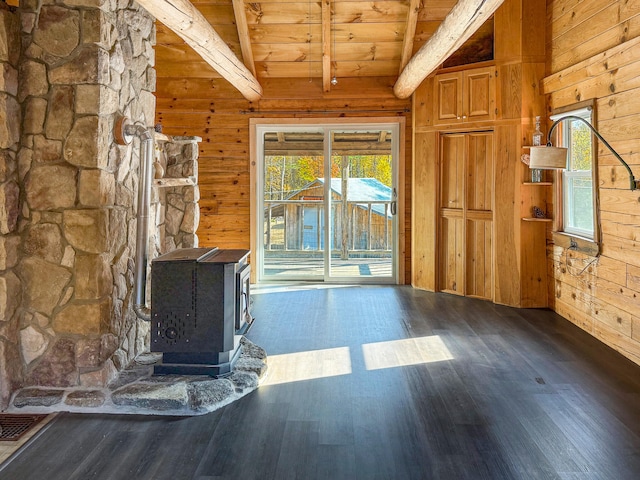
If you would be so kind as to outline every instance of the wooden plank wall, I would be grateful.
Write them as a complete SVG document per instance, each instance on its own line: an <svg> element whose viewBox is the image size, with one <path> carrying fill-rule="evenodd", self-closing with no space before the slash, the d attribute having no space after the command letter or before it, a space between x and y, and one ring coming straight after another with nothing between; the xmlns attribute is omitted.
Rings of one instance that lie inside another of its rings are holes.
<svg viewBox="0 0 640 480"><path fill-rule="evenodd" d="M545 22L532 20L545 18L546 4L544 0L506 0L495 14L495 54L499 72L498 98L502 121L496 127L496 172L501 172L496 179L495 194L497 200L495 210L495 248L496 254L495 299L496 303L529 308L547 306L547 281L545 259L546 250L546 224L538 222L525 222L522 218L531 217L532 206L544 207L552 188L524 185L530 178L530 171L519 159L526 150L521 147L531 144L535 115L544 115L545 103L539 85L545 69Z"/></svg>
<svg viewBox="0 0 640 480"><path fill-rule="evenodd" d="M163 133L170 135L197 135L203 139L200 145L199 171L201 219L198 234L201 246L217 246L223 248L250 248L250 207L249 122L251 118L296 118L377 117L406 116L404 181L405 189L405 228L403 245L405 257L405 281L410 284L411 208L411 100L400 100L394 97L392 90L395 78L340 78L338 84L328 93L323 93L320 79L260 79L265 93L259 102L249 103L225 80L218 78L204 78L202 73L192 73L188 70L160 68L164 59L162 50L158 50L156 60L158 67L156 120L163 125Z"/></svg>
<svg viewBox="0 0 640 480"><path fill-rule="evenodd" d="M523 150L522 145L530 145L535 115L543 115L545 104L539 86L545 67L544 22L531 22L533 18L544 18L546 5L545 0L506 0L496 12L494 18L495 38L496 118L485 118L480 121L446 125L438 120L442 112L441 105L434 105L441 90L434 88L442 78L450 79L450 70L426 78L414 95L414 151L413 286L436 291L441 283L437 281L439 238L431 232L437 231L438 206L437 201L439 153L439 137L445 132L457 131L461 132L492 130L495 167L492 247L494 252L493 280L493 302L520 307L547 307L546 235L545 224L521 221L523 217L530 217L532 205L541 205L540 200L546 199L548 187L530 187L522 184L530 177L529 169L520 160ZM477 66L469 65L465 70L470 75Z"/></svg>
<svg viewBox="0 0 640 480"><path fill-rule="evenodd" d="M612 146L630 165L636 177L640 177L640 52L640 1L582 0L550 0L547 12L547 76L543 83L544 92L549 95L550 109L568 106L580 101L595 99L597 128ZM558 245L549 250L550 304L553 309L635 362L640 364L640 191L629 191L629 180L624 169L605 147L599 145L598 157L599 193L602 238L601 255L598 259L578 254L570 254Z"/></svg>

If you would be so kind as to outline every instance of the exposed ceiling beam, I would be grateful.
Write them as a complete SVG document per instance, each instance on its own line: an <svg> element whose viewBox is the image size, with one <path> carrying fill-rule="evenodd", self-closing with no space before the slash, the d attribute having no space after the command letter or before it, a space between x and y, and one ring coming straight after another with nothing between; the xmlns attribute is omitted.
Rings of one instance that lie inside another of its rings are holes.
<svg viewBox="0 0 640 480"><path fill-rule="evenodd" d="M419 12L422 7L422 0L411 0L407 17L407 22L403 44L399 73L401 73L409 61L413 52L413 48L417 23L418 15Z"/></svg>
<svg viewBox="0 0 640 480"><path fill-rule="evenodd" d="M139 4L152 15L184 40L197 53L224 78L230 82L248 101L258 101L262 95L262 88L255 77L235 55L202 14L187 0L137 0Z"/></svg>
<svg viewBox="0 0 640 480"><path fill-rule="evenodd" d="M432 36L411 59L400 75L394 87L394 93L399 98L407 98L413 93L423 80L454 52L494 13L504 0L459 0Z"/></svg>
<svg viewBox="0 0 640 480"><path fill-rule="evenodd" d="M331 52L331 0L322 0L321 5L322 10L321 13L322 41L322 70L323 88L324 92L329 92L331 87L331 63L332 59Z"/></svg>
<svg viewBox="0 0 640 480"><path fill-rule="evenodd" d="M240 44L242 54L245 66L250 70L255 78L256 74L255 65L248 25L244 0L232 0L234 13Z"/></svg>

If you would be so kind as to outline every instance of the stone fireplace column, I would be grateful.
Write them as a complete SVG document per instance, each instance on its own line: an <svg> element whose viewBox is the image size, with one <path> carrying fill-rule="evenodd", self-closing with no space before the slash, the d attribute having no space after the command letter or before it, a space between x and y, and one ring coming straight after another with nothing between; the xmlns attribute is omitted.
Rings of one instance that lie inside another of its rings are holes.
<svg viewBox="0 0 640 480"><path fill-rule="evenodd" d="M145 347L149 325L135 317L132 298L139 161L139 140L126 147L116 145L112 129L117 115L124 115L145 126L153 125L155 109L154 20L134 2L99 0L22 0L18 20L3 21L13 51L0 54L0 67L4 67L4 85L0 83L0 106L19 121L0 133L0 153L8 166L2 173L0 194L11 212L2 223L1 254L4 250L4 270L0 269L0 293L13 300L4 302L0 336L0 349L14 349L9 362L14 386L104 386ZM17 316L13 327L5 327L7 315L13 316ZM21 125L19 102L25 115Z"/></svg>
<svg viewBox="0 0 640 480"><path fill-rule="evenodd" d="M18 229L18 223L20 208L20 192L17 161L16 157L20 139L21 111L17 98L18 92L18 66L20 54L20 24L18 14L10 11L4 4L0 4L0 62L0 118L7 120L0 123L0 410L6 406L12 390L18 383L21 375L18 333L19 323L19 308L21 301L21 283L15 271L17 263L20 240Z"/></svg>

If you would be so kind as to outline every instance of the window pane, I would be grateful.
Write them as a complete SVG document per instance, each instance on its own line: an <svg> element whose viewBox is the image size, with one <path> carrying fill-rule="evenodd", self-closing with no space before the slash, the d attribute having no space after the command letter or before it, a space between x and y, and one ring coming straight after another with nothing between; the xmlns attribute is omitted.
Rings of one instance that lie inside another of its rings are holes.
<svg viewBox="0 0 640 480"><path fill-rule="evenodd" d="M594 238L595 213L594 208L594 192L593 171L594 163L593 136L590 128L585 122L591 122L590 112L578 111L576 112L567 112L566 115L580 116L584 121L569 119L563 122L562 144L569 148L567 169L563 171L563 200L562 204L563 214L563 223L562 228L565 232L589 238Z"/></svg>
<svg viewBox="0 0 640 480"><path fill-rule="evenodd" d="M573 171L591 171L592 153L592 144L591 133L587 126L582 122L576 121L572 121L569 127L570 131L570 163L569 168Z"/></svg>
<svg viewBox="0 0 640 480"><path fill-rule="evenodd" d="M568 193L566 197L569 209L567 220L565 227L568 230L578 230L586 232L593 232L593 187L591 178L579 177L567 178Z"/></svg>

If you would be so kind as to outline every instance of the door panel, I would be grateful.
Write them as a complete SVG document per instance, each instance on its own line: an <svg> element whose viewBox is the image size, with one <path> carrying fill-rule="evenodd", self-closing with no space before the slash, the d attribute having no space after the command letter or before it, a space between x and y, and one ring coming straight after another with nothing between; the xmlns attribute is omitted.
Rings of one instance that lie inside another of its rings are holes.
<svg viewBox="0 0 640 480"><path fill-rule="evenodd" d="M465 258L466 276L465 295L487 299L492 299L493 272L492 263L492 254L493 250L492 239L492 235L493 223L490 218L486 220L474 219L472 220L467 217L466 228L466 253Z"/></svg>
<svg viewBox="0 0 640 480"><path fill-rule="evenodd" d="M442 237L441 248L441 252L440 291L462 295L464 294L464 258L463 254L464 244L464 222L461 211L444 211L441 221Z"/></svg>
<svg viewBox="0 0 640 480"><path fill-rule="evenodd" d="M493 186L494 182L493 153L493 132L474 132L461 134L446 134L441 137L440 220L440 251L439 287L441 291L487 299L493 299Z"/></svg>
<svg viewBox="0 0 640 480"><path fill-rule="evenodd" d="M446 135L442 137L441 145L442 145L441 151L443 152L441 166L441 208L451 208L462 209L464 205L464 168L465 146L465 135Z"/></svg>
<svg viewBox="0 0 640 480"><path fill-rule="evenodd" d="M490 120L495 118L494 79L494 71L492 66L487 68L474 70L465 73L464 94L465 94L464 111L463 115L468 117L466 121L473 121Z"/></svg>
<svg viewBox="0 0 640 480"><path fill-rule="evenodd" d="M466 138L464 134L452 134L441 136L441 146L442 158L441 162L440 223L441 232L440 239L440 257L441 261L439 290L464 295L464 182Z"/></svg>
<svg viewBox="0 0 640 480"><path fill-rule="evenodd" d="M493 138L491 133L482 132L482 133L467 134L468 146L468 157L466 171L467 171L466 194L466 208L469 210L484 210L491 211L493 200L493 179L494 177L492 156L492 142Z"/></svg>
<svg viewBox="0 0 640 480"><path fill-rule="evenodd" d="M465 295L488 299L493 299L493 257L492 236L493 224L492 220L494 172L493 165L493 135L489 131L467 134L467 155L466 170L467 174L465 215L466 221L466 275L466 282Z"/></svg>
<svg viewBox="0 0 640 480"><path fill-rule="evenodd" d="M445 124L456 123L461 120L462 100L462 75L459 73L443 74L436 77L435 90L436 101L435 102L437 110L434 124Z"/></svg>

